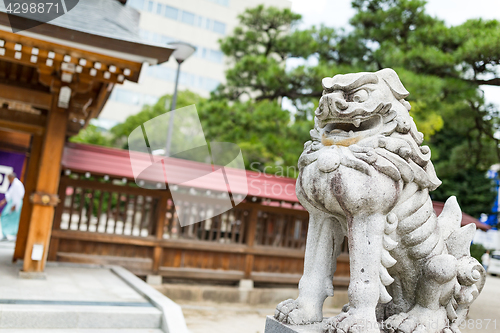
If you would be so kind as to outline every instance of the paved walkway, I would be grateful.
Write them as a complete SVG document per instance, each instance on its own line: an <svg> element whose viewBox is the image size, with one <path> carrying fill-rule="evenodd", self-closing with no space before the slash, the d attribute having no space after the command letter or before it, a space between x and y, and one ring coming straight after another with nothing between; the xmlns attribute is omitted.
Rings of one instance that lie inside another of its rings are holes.
<svg viewBox="0 0 500 333"><path fill-rule="evenodd" d="M0 242L0 302L4 303L8 300L33 301L43 301L56 302L67 301L75 303L82 302L113 303L149 303L144 298L108 269L102 268L88 268L65 266L49 263L46 268L46 280L19 279L18 274L21 268L21 264L15 264L11 262L14 245L12 242Z"/></svg>
<svg viewBox="0 0 500 333"><path fill-rule="evenodd" d="M188 328L194 333L264 333L266 316L274 314L274 308L267 308L247 306L231 304L199 303L186 303L181 303ZM468 320L465 326L471 327L462 329L462 333L500 333L500 277L488 276L486 284L481 294L471 307ZM330 310L323 314L328 317L333 316L339 313L340 309L335 310Z"/></svg>
<svg viewBox="0 0 500 333"><path fill-rule="evenodd" d="M116 273L116 268L93 267L77 265L48 264L45 270L46 279L42 280L19 278L20 264L13 264L11 260L15 244L7 242L0 242L0 332L46 332L69 333L79 332L98 333L116 333L123 329L131 329L123 332L152 333L159 333L163 318L163 312L147 300L142 294L150 295L156 291L134 276L134 279L124 278L123 273ZM139 283L150 289L149 293L139 294L137 284Z"/></svg>
<svg viewBox="0 0 500 333"><path fill-rule="evenodd" d="M46 268L47 280L26 280L17 278L21 265L11 264L14 243L0 242L0 303L21 302L34 302L40 305L44 302L107 303L126 305L134 304L138 306L148 303L144 298L108 269L100 268L90 268L50 265ZM264 333L265 317L274 313L274 307L264 307L233 304L199 303L181 303L188 328L192 333ZM463 328L462 333L480 332L485 333L500 333L500 277L488 276L485 288L470 310L469 319L474 320L466 324L472 328ZM338 314L341 309L333 309L323 313L329 317Z"/></svg>
<svg viewBox="0 0 500 333"><path fill-rule="evenodd" d="M472 305L470 309L466 327L462 329L462 333L500 333L500 277L496 277L488 275L484 288L476 301Z"/></svg>

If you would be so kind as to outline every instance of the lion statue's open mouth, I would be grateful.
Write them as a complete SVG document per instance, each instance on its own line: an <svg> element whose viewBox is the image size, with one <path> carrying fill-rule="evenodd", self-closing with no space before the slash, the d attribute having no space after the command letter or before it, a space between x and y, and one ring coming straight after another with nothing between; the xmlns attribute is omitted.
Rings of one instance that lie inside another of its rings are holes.
<svg viewBox="0 0 500 333"><path fill-rule="evenodd" d="M380 332L380 328L388 332L460 332L458 325L465 319L469 306L481 291L485 278L484 268L469 254L469 245L475 232L475 225L460 227L461 211L455 198L451 196L438 219L433 209L429 193L440 185L430 158L430 148L422 145L423 139L409 113L411 105L404 99L409 95L393 69L384 69L378 72L340 75L323 79L323 95L315 112L315 126L299 160L299 175L296 188L297 197L310 214L303 276L299 284L300 293L298 299L284 301L276 308L275 319L292 324L304 324L322 321L322 306L326 297L333 295L332 277L344 237L348 238L350 265L349 303L342 314L326 321L325 331L331 332Z"/></svg>
<svg viewBox="0 0 500 333"><path fill-rule="evenodd" d="M331 138L333 139L338 137L339 139L347 137L354 137L359 136L365 137L373 134L377 132L382 124L382 117L379 115L373 115L375 116L363 117L357 117L352 119L348 121L341 119L331 119L325 122L326 124L323 128L323 136L327 138Z"/></svg>

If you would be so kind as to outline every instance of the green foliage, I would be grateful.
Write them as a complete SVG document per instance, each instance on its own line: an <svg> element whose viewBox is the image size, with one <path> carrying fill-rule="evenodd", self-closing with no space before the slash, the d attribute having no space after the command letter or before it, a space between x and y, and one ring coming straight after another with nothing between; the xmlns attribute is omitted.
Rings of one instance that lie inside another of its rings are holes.
<svg viewBox="0 0 500 333"><path fill-rule="evenodd" d="M486 248L481 244L477 244L473 243L470 248L471 256L475 258L480 263L482 262L481 257L486 251Z"/></svg>
<svg viewBox="0 0 500 333"><path fill-rule="evenodd" d="M125 149L128 148L127 138L133 130L150 120L156 117L164 114L170 110L170 103L172 96L170 95L166 95L160 98L156 104L151 106L149 105L144 106L143 110L136 114L130 116L122 123L115 125L110 131L113 136L113 142L114 146ZM195 104L196 105L204 101L204 99L195 93L186 90L178 92L176 108L180 108ZM166 133L154 133L157 135L163 135Z"/></svg>
<svg viewBox="0 0 500 333"><path fill-rule="evenodd" d="M441 168L437 168L437 173L441 175L440 179L444 182L438 189L431 193L432 200L444 202L452 195L456 196L463 211L472 216L479 217L481 213L489 212L489 207L493 204L492 197L494 198L495 194L492 188L493 185L490 180L485 177L485 173L476 169L460 169L447 175L444 172L440 173Z"/></svg>
<svg viewBox="0 0 500 333"><path fill-rule="evenodd" d="M310 123L298 122L292 123L290 113L282 109L277 102L267 100L256 102L251 101L230 103L226 100L216 100L200 104L198 109L206 137L208 141L229 142L238 144L242 150L247 169L253 162L252 169L263 171L267 165L267 171L272 171L269 167L282 166L295 166L302 149L302 143L307 139L310 128Z"/></svg>
<svg viewBox="0 0 500 333"><path fill-rule="evenodd" d="M457 195L465 212L475 216L489 209L494 198L490 182L483 176L489 166L500 161L499 143L493 135L498 129L498 109L484 104L479 84L500 85L494 66L500 64L500 24L496 21L470 20L459 26L447 27L442 20L426 14L424 0L353 0L352 5L357 12L350 21L354 29L350 33L323 26L302 30L293 29L290 35L276 34L266 39L266 12L282 18L277 20L284 26L275 30L283 31L297 23L298 18L272 8L259 7L242 15L241 25L235 30L233 35L221 41L223 51L235 64L227 73L229 81L215 92L214 97L236 100L245 95L257 100L289 98L299 111L291 115L291 127L297 124L311 124L312 114L322 90L320 83L323 77L349 72L378 70L387 67L395 68L410 94L408 100L412 106L411 113L433 152L433 161L443 184L432 196L443 201L450 195ZM300 57L305 60L315 57L318 64L310 65L310 61L294 68L286 68L285 59ZM296 147L307 139L307 131L295 131L297 142L285 141ZM298 52L294 45L299 45L304 51ZM484 80L484 74L494 78ZM260 24L247 24L256 21ZM289 163L286 157L283 163Z"/></svg>
<svg viewBox="0 0 500 333"><path fill-rule="evenodd" d="M83 143L98 145L103 146L112 146L112 140L111 136L101 129L94 125L89 124L86 128L80 131L77 135L70 138L70 142Z"/></svg>

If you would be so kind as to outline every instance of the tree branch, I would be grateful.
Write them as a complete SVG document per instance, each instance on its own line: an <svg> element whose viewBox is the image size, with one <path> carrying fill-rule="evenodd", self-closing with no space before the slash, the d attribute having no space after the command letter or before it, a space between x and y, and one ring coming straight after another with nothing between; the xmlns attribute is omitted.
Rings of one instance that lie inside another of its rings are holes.
<svg viewBox="0 0 500 333"><path fill-rule="evenodd" d="M472 80L464 80L466 81L475 83L481 85L487 85L496 86L500 86L500 78L492 78L494 79L486 80L476 80L478 79Z"/></svg>

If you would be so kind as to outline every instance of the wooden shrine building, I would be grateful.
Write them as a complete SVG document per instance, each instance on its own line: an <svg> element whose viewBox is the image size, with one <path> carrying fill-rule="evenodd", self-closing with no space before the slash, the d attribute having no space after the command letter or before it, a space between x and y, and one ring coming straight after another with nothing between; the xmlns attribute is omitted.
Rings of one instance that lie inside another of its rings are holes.
<svg viewBox="0 0 500 333"><path fill-rule="evenodd" d="M258 283L297 284L302 275L308 224L308 213L299 203L295 193L295 179L251 171L232 173L233 184L247 183L248 193L243 202L230 210L197 223L181 227L179 221L179 215L198 220L207 209L207 204L217 206L219 194L227 194L218 185L205 179L196 179L189 182L189 187L179 181L175 174L197 174L203 166L198 162L170 159L169 186L178 186L177 191L184 190L182 196L177 192L174 198L169 190L140 188L135 183L128 151L119 149L72 143L67 143L64 149L62 164L62 176L59 189L60 204L56 208L48 260L66 262L121 265L140 276L160 275L167 279L190 279L234 282L248 278ZM346 287L349 282L349 261L346 242L344 242L333 280L335 287ZM467 214L463 214L462 224L475 223L479 229L489 228ZM434 209L439 215L444 204L434 202Z"/></svg>
<svg viewBox="0 0 500 333"><path fill-rule="evenodd" d="M24 200L14 258L24 260L23 271L27 273L43 272L48 253L55 209L61 200L58 195L63 149L68 137L76 134L101 112L115 85L127 80L137 82L144 62L153 65L167 61L173 50L167 47L151 45L142 41L138 33L139 12L114 0L88 0L79 2L73 9L56 19L13 34L4 6L0 11L0 148L26 153L27 161L22 175L26 193ZM34 246L43 249L41 257L33 252ZM28 26L33 26L29 19L17 17Z"/></svg>

